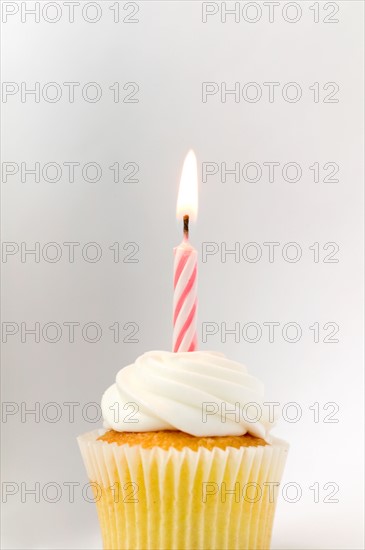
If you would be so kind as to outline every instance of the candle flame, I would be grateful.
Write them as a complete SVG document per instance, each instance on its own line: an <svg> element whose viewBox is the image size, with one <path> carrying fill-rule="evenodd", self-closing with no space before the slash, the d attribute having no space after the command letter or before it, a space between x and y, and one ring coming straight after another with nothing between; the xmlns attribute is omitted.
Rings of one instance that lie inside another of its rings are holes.
<svg viewBox="0 0 365 550"><path fill-rule="evenodd" d="M197 215L198 205L198 193L197 160L194 152L190 149L185 159L182 171L177 202L177 207L176 214L178 219L182 219L184 215L188 215L190 219L195 220Z"/></svg>

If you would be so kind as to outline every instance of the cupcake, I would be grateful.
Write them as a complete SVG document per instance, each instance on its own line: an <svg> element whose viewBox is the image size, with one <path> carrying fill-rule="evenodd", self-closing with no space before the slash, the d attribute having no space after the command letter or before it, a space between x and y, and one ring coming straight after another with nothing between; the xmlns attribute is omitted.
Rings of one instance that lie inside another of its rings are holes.
<svg viewBox="0 0 365 550"><path fill-rule="evenodd" d="M247 372L246 367L217 353L204 351L173 353L162 351L152 351L142 355L132 364L119 371L115 383L106 390L101 403L105 429L80 436L78 440L89 479L93 487L105 549L155 550L206 550L269 549L279 484L285 463L288 447L286 443L269 435L273 424L269 407L264 405L264 392L262 384Z"/></svg>

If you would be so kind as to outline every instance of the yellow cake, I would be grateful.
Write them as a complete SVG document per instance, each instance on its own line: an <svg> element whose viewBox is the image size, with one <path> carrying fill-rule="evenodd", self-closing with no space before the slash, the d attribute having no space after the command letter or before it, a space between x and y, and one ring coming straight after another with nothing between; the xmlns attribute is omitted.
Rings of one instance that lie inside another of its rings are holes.
<svg viewBox="0 0 365 550"><path fill-rule="evenodd" d="M239 436L221 436L201 437L193 436L184 432L164 430L148 432L118 432L114 430L108 430L97 439L100 441L104 441L108 443L117 443L117 445L125 445L134 446L139 445L143 448L147 448L159 447L160 449L167 450L171 447L181 451L185 446L191 450L198 451L200 447L212 450L218 448L224 450L228 447L238 448L243 447L268 445L263 439L255 437L247 433Z"/></svg>

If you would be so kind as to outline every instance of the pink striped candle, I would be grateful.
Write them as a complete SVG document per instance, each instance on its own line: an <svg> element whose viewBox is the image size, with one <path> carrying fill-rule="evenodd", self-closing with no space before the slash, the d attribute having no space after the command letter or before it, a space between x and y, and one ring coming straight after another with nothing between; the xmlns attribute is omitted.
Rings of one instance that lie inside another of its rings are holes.
<svg viewBox="0 0 365 550"><path fill-rule="evenodd" d="M184 163L180 184L177 206L177 217L184 220L184 238L181 244L174 249L174 288L173 311L173 352L192 351L197 350L197 251L189 242L189 220L196 217L198 203L197 180L197 164L195 154L190 150Z"/></svg>
<svg viewBox="0 0 365 550"><path fill-rule="evenodd" d="M174 263L174 297L173 306L174 310L173 323L173 351L195 351L197 348L197 334L196 330L197 320L197 253L196 249L192 247L186 238L180 245L174 249L175 258Z"/></svg>

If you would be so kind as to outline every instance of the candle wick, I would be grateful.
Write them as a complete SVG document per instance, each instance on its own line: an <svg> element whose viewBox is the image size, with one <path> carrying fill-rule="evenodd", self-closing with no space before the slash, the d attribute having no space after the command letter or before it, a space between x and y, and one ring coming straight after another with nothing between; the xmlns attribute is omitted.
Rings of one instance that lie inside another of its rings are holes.
<svg viewBox="0 0 365 550"><path fill-rule="evenodd" d="M187 238L189 237L189 217L188 215L184 215L183 220L183 229L184 237Z"/></svg>

